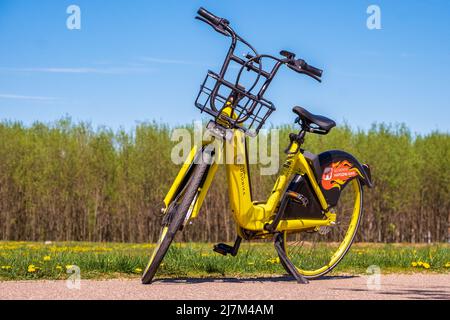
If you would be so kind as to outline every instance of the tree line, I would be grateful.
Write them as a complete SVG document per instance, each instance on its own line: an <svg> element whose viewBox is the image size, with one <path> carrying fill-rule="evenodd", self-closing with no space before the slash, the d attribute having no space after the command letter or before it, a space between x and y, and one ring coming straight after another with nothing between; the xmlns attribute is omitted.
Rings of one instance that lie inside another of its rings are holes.
<svg viewBox="0 0 450 320"><path fill-rule="evenodd" d="M167 125L154 123L139 124L132 130L113 130L103 127L94 129L89 123L74 123L68 118L50 124L36 123L28 127L18 122L0 121L0 240L23 240L38 241L53 240L139 242L155 242L159 232L160 211L163 199L179 169L169 158L175 142L171 141L172 128ZM375 188L365 191L364 216L357 240L379 242L443 242L449 240L450 215L450 160L450 138L448 133L434 132L424 135L414 135L403 125L374 124L370 130L354 130L347 126L337 127L328 136L308 135L304 147L315 154L330 149L341 149L351 153L363 162L370 164ZM184 241L233 241L236 234L228 203L224 168L220 168L198 218L182 235ZM254 199L266 199L277 176L259 176L259 165L251 165ZM289 126L280 126L280 151L287 146L289 133L296 129Z"/></svg>

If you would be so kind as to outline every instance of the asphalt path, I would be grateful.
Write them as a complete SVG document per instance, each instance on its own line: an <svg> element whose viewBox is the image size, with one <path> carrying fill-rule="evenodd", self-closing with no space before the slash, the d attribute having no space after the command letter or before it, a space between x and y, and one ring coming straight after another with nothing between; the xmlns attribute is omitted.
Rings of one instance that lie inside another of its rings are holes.
<svg viewBox="0 0 450 320"><path fill-rule="evenodd" d="M180 299L203 300L242 299L269 300L348 299L352 300L359 299L443 299L450 300L450 274L415 274L407 275L389 274L376 276L331 276L312 281L305 285L298 284L289 277L276 277L244 279L227 278L213 279L184 279L180 280L168 279L159 280L150 285L142 285L138 279L90 280L80 280L79 284L65 281L10 281L0 282L0 299L52 299L61 300L94 299L98 300L109 299L119 299L176 300Z"/></svg>

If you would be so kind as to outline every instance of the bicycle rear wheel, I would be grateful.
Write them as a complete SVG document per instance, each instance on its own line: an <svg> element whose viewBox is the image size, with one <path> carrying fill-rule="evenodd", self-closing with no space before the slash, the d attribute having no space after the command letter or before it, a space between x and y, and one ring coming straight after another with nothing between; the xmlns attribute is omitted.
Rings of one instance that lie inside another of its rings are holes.
<svg viewBox="0 0 450 320"><path fill-rule="evenodd" d="M363 190L359 179L354 179L349 184L341 193L339 201L332 211L336 212L336 224L331 226L316 228L298 233L284 233L284 242L283 246L286 254L296 267L299 273L308 279L313 279L324 275L336 267L346 254L350 248L356 234L361 220L363 205Z"/></svg>
<svg viewBox="0 0 450 320"><path fill-rule="evenodd" d="M143 284L150 284L154 277L172 242L176 234L182 226L188 214L194 207L202 180L207 171L208 164L203 162L197 165L185 187L180 192L176 198L171 203L163 220L162 227L158 241L154 249L146 268L143 273L141 280Z"/></svg>

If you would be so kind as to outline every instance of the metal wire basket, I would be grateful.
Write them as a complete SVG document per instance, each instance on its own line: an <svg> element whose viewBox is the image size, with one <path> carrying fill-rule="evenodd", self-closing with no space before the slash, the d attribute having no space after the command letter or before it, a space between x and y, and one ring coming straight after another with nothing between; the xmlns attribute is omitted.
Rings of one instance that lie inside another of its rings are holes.
<svg viewBox="0 0 450 320"><path fill-rule="evenodd" d="M269 101L263 98L253 94L240 85L231 83L224 79L212 71L208 71L207 75L201 86L200 90L195 102L195 106L201 110L201 112L206 112L215 118L215 122L229 129L237 128L243 131L250 136L256 136L261 128L272 112L276 110L275 106Z"/></svg>

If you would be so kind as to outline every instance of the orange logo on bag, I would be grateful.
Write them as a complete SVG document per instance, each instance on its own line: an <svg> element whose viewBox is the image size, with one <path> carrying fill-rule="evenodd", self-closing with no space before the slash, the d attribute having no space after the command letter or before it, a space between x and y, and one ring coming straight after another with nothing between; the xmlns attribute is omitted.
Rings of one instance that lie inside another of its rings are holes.
<svg viewBox="0 0 450 320"><path fill-rule="evenodd" d="M322 177L322 186L325 190L329 190L336 187L340 189L342 185L344 185L347 180L358 175L362 176L361 175L360 171L356 168L349 162L346 160L336 162L325 168Z"/></svg>

